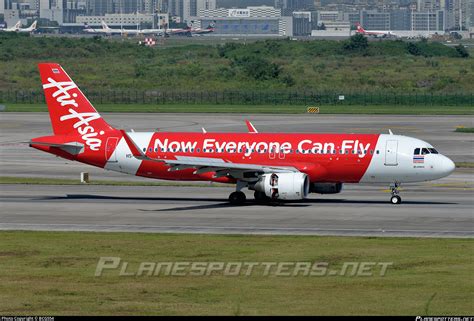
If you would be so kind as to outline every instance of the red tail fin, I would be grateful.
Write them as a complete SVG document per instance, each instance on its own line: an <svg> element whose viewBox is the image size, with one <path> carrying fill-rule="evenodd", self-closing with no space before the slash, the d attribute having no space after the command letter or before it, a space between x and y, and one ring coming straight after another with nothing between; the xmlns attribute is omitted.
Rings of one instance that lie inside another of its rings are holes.
<svg viewBox="0 0 474 321"><path fill-rule="evenodd" d="M358 23L356 23L357 31L357 32L364 33L365 33L365 29Z"/></svg>
<svg viewBox="0 0 474 321"><path fill-rule="evenodd" d="M51 63L41 63L39 66L40 74L46 100L50 115L53 131L55 135L79 135L89 145L92 150L98 149L101 144L101 137L107 131L114 129L104 121L85 96L59 64Z"/></svg>

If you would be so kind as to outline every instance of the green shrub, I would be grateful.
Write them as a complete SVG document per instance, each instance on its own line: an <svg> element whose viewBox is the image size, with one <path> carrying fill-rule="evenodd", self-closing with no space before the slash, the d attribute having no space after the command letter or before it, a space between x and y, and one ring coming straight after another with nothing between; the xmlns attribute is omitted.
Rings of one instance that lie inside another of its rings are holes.
<svg viewBox="0 0 474 321"><path fill-rule="evenodd" d="M469 53L465 47L461 44L459 44L459 45L455 47L456 51L460 57L464 58L468 58L469 57Z"/></svg>

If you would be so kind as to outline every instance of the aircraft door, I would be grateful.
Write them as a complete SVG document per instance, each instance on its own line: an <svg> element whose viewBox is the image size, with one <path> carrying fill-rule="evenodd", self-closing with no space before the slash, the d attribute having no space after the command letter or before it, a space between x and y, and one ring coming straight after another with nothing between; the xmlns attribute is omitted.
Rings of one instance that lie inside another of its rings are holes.
<svg viewBox="0 0 474 321"><path fill-rule="evenodd" d="M118 144L118 138L116 137L109 137L106 143L105 156L109 163L110 162L117 162L117 153L115 153L116 148Z"/></svg>
<svg viewBox="0 0 474 321"><path fill-rule="evenodd" d="M385 157L385 163L383 163L387 166L397 166L398 164L397 156L398 148L398 141L396 140L389 140L386 142Z"/></svg>

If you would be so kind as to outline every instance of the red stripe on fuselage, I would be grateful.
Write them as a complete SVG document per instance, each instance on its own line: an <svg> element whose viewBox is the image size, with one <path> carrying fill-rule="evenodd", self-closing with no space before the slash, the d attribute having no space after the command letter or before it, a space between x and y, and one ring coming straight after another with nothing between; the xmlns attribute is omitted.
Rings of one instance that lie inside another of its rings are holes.
<svg viewBox="0 0 474 321"><path fill-rule="evenodd" d="M222 159L228 162L259 165L288 166L294 167L309 175L311 182L359 182L370 164L379 134L297 134L285 133L271 134L263 133L259 134L225 133L154 133L146 149L146 155L152 158L174 159L178 156L184 156L214 158ZM209 180L225 182L231 182L228 178L213 179L211 173L200 175L193 174L194 169L187 169L178 171L168 172L169 167L162 163L150 161L143 161L138 170L136 175L148 177L177 180ZM289 152L285 153L278 151L284 149ZM302 154L301 149L307 152ZM273 148L274 152L268 152ZM248 149L253 149L252 153ZM317 149L319 153L314 153ZM261 150L260 154L257 150Z"/></svg>

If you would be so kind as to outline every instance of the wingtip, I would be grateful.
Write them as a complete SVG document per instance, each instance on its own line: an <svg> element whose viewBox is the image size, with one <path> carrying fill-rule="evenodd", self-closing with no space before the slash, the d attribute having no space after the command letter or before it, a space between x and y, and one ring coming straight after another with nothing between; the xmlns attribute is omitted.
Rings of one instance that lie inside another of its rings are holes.
<svg viewBox="0 0 474 321"><path fill-rule="evenodd" d="M258 133L257 129L255 127L249 120L245 119L245 122L247 126L249 134L250 133Z"/></svg>

